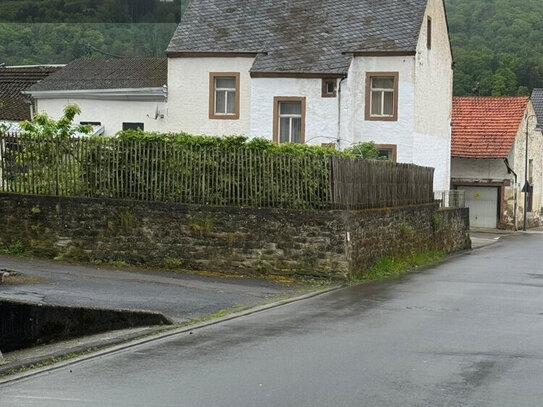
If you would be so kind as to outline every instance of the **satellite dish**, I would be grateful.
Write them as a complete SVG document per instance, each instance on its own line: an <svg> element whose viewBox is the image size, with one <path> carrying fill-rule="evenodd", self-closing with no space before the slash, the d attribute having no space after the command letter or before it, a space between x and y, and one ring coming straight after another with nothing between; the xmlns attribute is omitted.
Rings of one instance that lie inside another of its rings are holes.
<svg viewBox="0 0 543 407"><path fill-rule="evenodd" d="M154 119L157 120L160 114L159 110L159 106L157 104L156 106L155 115Z"/></svg>

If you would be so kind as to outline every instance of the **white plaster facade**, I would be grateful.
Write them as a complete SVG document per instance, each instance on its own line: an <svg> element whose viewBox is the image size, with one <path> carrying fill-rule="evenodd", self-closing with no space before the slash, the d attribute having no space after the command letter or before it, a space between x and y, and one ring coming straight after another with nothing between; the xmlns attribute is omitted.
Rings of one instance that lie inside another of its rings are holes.
<svg viewBox="0 0 543 407"><path fill-rule="evenodd" d="M167 127L168 131L177 132L183 131L192 134L219 135L250 135L251 125L251 88L252 84L249 71L254 61L253 57L192 57L188 58L168 58L168 108ZM238 120L209 119L210 76L211 72L222 73L240 73L240 114Z"/></svg>
<svg viewBox="0 0 543 407"><path fill-rule="evenodd" d="M509 174L503 159L494 159L452 158L451 169L452 183L456 185L476 185L483 186L487 185L498 186L503 189L498 226L513 229L515 216L514 211L516 194L517 210L516 214L517 228L523 224L524 203L524 195L522 191L525 182L526 144L526 128L528 123L528 160L533 160L532 184L533 190L532 212L528 212L527 220L528 226L539 226L541 222L543 199L543 133L536 128L537 122L533 105L529 102L523 119L518 129L516 137L507 159L511 168L517 175L517 185L513 174Z"/></svg>
<svg viewBox="0 0 543 407"><path fill-rule="evenodd" d="M64 107L69 104L77 104L81 109L81 115L76 117L77 122L100 122L104 129L104 135L109 136L113 136L123 128L123 122L136 123L143 123L145 131L159 131L164 129L164 119L166 107L165 100L146 101L132 100L115 100L80 98L76 96L68 98L36 98L36 111L40 113L46 113L51 117L57 119L62 116ZM157 109L159 114L155 120Z"/></svg>
<svg viewBox="0 0 543 407"><path fill-rule="evenodd" d="M235 55L229 56L172 56L168 58L168 102L149 101L82 99L76 97L60 99L38 99L38 111L44 111L54 117L59 117L65 104L76 103L83 109L79 121L100 121L105 127L105 135L113 135L122 128L122 122L143 122L146 130L223 136L233 134L273 139L274 97L289 96L306 98L305 123L305 143L312 144L335 143L341 149L366 141L397 146L397 162L412 163L435 168L434 190L448 190L450 186L450 157L452 90L452 60L443 0L428 0L427 7L421 26L415 55L411 52L401 56L353 56L347 75L336 79L338 86L338 97L322 97L322 78L293 75L289 77L252 77L250 71L256 57ZM366 89L366 76L368 72L398 72L398 117L396 121L369 121L365 119ZM212 119L210 114L210 73L240 73L240 95L239 120ZM432 49L427 48L427 16L432 20ZM157 106L164 118L154 119Z"/></svg>
<svg viewBox="0 0 543 407"><path fill-rule="evenodd" d="M165 128L169 131L185 131L192 134L223 135L239 134L251 137L263 137L271 140L273 136L273 125L274 97L289 96L306 98L305 142L311 144L336 143L341 150L359 142L372 141L378 144L392 144L397 146L397 161L435 167L434 190L448 190L450 186L450 155L452 92L452 60L443 0L429 0L426 12L421 25L416 55L400 56L353 56L347 77L337 79L339 92L336 98L322 98L322 78L294 77L251 77L250 72L255 57L169 57L168 79L169 93ZM398 121L365 121L366 72L398 72ZM211 72L240 72L240 120L209 119L209 76ZM432 20L432 48L427 50L426 25L428 15Z"/></svg>

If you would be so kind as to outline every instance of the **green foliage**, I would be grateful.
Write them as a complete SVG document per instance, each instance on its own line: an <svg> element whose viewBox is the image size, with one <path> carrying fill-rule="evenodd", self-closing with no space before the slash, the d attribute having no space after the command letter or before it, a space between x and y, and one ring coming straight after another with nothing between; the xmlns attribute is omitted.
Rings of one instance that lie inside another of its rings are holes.
<svg viewBox="0 0 543 407"><path fill-rule="evenodd" d="M67 1L49 0L1 0L0 5L0 22L9 22L55 23L64 22L75 23L79 22L98 23L106 22L115 23L168 22L179 22L181 7L187 4L189 0L176 0L169 2L165 2L157 0L71 0Z"/></svg>
<svg viewBox="0 0 543 407"><path fill-rule="evenodd" d="M10 65L43 64L60 64L84 57L102 57L109 55L128 57L161 57L165 55L165 51L177 25L173 23L108 24L102 23L60 23L56 24L34 23L30 24L8 23L0 23L0 61Z"/></svg>
<svg viewBox="0 0 543 407"><path fill-rule="evenodd" d="M17 240L12 242L3 250L1 251L5 254L12 255L23 255L27 253L27 250L24 244L24 243L19 240Z"/></svg>
<svg viewBox="0 0 543 407"><path fill-rule="evenodd" d="M439 232L443 230L445 226L445 219L442 213L434 213L432 220L432 224L434 231Z"/></svg>
<svg viewBox="0 0 543 407"><path fill-rule="evenodd" d="M166 268L171 269L175 269L180 267L181 263L179 259L171 257L166 257L163 261L163 266Z"/></svg>
<svg viewBox="0 0 543 407"><path fill-rule="evenodd" d="M263 139L249 139L239 136L222 137L194 136L185 133L171 134L150 133L132 130L118 133L116 137L95 136L78 139L71 138L75 129L70 124L78 110L74 105L66 109L65 117L56 122L44 115L38 116L36 122L24 124L25 134L10 151L14 164L5 167L4 174L7 181L7 191L68 196L96 197L216 205L236 205L278 207L298 209L327 208L330 203L330 156L349 156L329 148L294 144L278 145ZM117 217L108 220L108 228L113 232L131 227L133 216L120 212Z"/></svg>
<svg viewBox="0 0 543 407"><path fill-rule="evenodd" d="M372 267L353 277L355 281L364 280L381 280L385 279L396 278L416 268L429 265L443 259L444 255L443 251L429 250L427 251L419 252L413 251L404 256L396 256L388 255L382 256L377 259Z"/></svg>
<svg viewBox="0 0 543 407"><path fill-rule="evenodd" d="M87 134L91 131L92 127L88 125L82 125L74 126L73 123L75 116L81 113L79 105L71 104L64 107L63 116L58 120L51 119L46 113L35 114L33 122L25 121L21 123L22 133L23 137L53 141L66 142L78 132Z"/></svg>
<svg viewBox="0 0 543 407"><path fill-rule="evenodd" d="M373 141L368 142L364 142L356 144L345 150L346 153L352 155L356 157L365 159L382 160L386 160L387 158L379 155L379 151L377 147Z"/></svg>
<svg viewBox="0 0 543 407"><path fill-rule="evenodd" d="M275 153L294 155L320 155L324 156L337 155L347 156L353 154L347 153L343 153L328 147L313 146L309 145L292 143L276 144L269 140L261 138L248 139L248 137L234 135L232 136L220 137L200 135L196 136L185 133L169 133L147 132L139 130L128 130L118 132L116 136L119 140L126 141L151 142L161 142L170 143L177 147L198 147L215 148L223 150L237 150L241 149L249 151L263 151Z"/></svg>
<svg viewBox="0 0 543 407"><path fill-rule="evenodd" d="M32 187L33 192L54 194L62 190L70 196L75 193L75 185L71 182L63 182L59 175L61 171L76 175L79 170L80 165L74 158L73 146L71 140L77 132L85 134L91 131L91 126L74 126L73 121L76 115L81 114L78 105L67 105L64 109L64 115L58 120L51 119L46 113L35 115L33 122L26 121L21 123L22 133L18 148L7 149L4 158L6 165L5 172L9 181L27 191Z"/></svg>
<svg viewBox="0 0 543 407"><path fill-rule="evenodd" d="M543 22L543 8L540 0L446 0L453 52L456 64L454 89L455 95L496 95L527 95L535 87L543 87L543 33L541 29Z"/></svg>
<svg viewBox="0 0 543 407"><path fill-rule="evenodd" d="M65 63L84 56L100 56L104 53L123 56L162 56L175 30L180 8L179 0L172 3L155 1L153 5L147 0L137 0L132 8L127 0L108 0L104 1L80 0L61 1L55 0L0 0L0 61L9 65L30 64ZM543 87L543 8L540 0L446 0L453 52L456 64L454 89L455 95L527 95L535 87ZM189 0L182 0L183 8Z"/></svg>

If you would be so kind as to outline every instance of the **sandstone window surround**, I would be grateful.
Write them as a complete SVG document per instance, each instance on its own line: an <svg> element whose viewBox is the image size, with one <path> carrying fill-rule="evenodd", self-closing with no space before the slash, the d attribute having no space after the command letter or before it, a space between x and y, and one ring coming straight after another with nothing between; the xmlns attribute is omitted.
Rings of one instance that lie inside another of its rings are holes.
<svg viewBox="0 0 543 407"><path fill-rule="evenodd" d="M332 79L326 78L322 80L322 97L325 98L333 98L337 97L337 79Z"/></svg>
<svg viewBox="0 0 543 407"><path fill-rule="evenodd" d="M305 144L305 127L306 105L306 97L274 97L274 117L273 138L274 142L279 144L284 143L292 143Z"/></svg>
<svg viewBox="0 0 543 407"><path fill-rule="evenodd" d="M365 120L372 121L398 121L398 94L399 72L369 72L366 74L365 109Z"/></svg>
<svg viewBox="0 0 543 407"><path fill-rule="evenodd" d="M395 163L397 162L397 145L393 144L379 144L375 146L378 149L380 158L382 156L388 158L386 159Z"/></svg>
<svg viewBox="0 0 543 407"><path fill-rule="evenodd" d="M232 120L238 120L240 116L240 72L210 72L209 99L209 119Z"/></svg>

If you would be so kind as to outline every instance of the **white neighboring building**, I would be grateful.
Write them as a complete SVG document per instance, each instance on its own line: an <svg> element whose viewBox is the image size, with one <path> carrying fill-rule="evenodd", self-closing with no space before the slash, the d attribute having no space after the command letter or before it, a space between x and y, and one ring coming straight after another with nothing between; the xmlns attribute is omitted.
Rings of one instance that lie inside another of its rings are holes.
<svg viewBox="0 0 543 407"><path fill-rule="evenodd" d="M450 185L450 161L452 90L452 57L443 0L339 0L275 2L220 0L192 0L167 50L169 97L165 129L200 134L217 135L240 134L283 142L287 141L314 144L332 144L342 149L363 141L375 141L392 160L435 167L435 190L448 190Z"/></svg>
<svg viewBox="0 0 543 407"><path fill-rule="evenodd" d="M57 119L62 116L64 107L68 104L77 104L83 112L77 117L78 123L102 127L105 135L112 136L121 130L129 128L140 128L144 130L161 130L166 112L167 88L167 58L145 58L101 59L84 58L73 61L57 72L29 88L26 92L34 99L37 112L45 112L52 117Z"/></svg>

